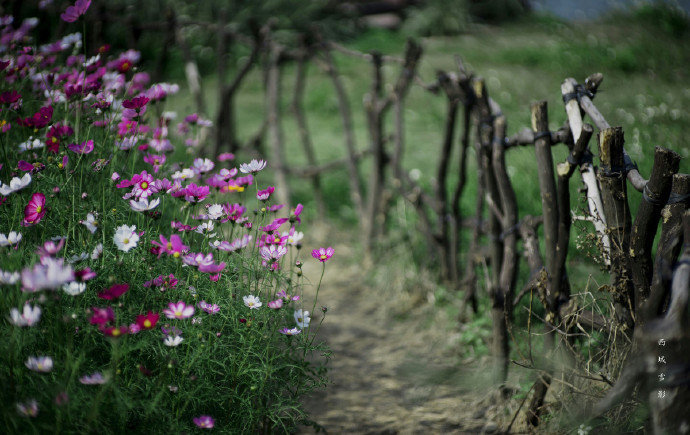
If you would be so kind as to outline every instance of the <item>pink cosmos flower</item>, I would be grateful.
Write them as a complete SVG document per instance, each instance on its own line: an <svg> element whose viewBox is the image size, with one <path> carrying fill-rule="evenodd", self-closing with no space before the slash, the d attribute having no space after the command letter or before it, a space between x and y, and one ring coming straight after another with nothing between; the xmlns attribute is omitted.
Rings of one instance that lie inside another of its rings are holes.
<svg viewBox="0 0 690 435"><path fill-rule="evenodd" d="M228 252L232 252L243 248L249 245L249 244L252 239L252 235L245 235L240 238L236 239L231 242L225 241L217 241L213 243L209 243L211 246L217 249Z"/></svg>
<svg viewBox="0 0 690 435"><path fill-rule="evenodd" d="M162 235L158 236L160 241L161 242L151 241L151 243L159 248L159 258L164 252L177 258L181 255L189 250L189 246L184 245L178 235L174 234L170 237L170 240L168 240Z"/></svg>
<svg viewBox="0 0 690 435"><path fill-rule="evenodd" d="M125 283L126 284L116 284L108 288L98 294L98 297L103 299L110 300L116 299L125 293L129 291L129 285Z"/></svg>
<svg viewBox="0 0 690 435"><path fill-rule="evenodd" d="M112 326L104 327L100 328L102 333L107 336L116 338L129 333L129 327L126 325L118 326Z"/></svg>
<svg viewBox="0 0 690 435"><path fill-rule="evenodd" d="M292 328L288 328L286 327L279 330L280 333L286 335L291 336L300 334L302 332L301 329L300 329L296 327Z"/></svg>
<svg viewBox="0 0 690 435"><path fill-rule="evenodd" d="M159 319L159 314L150 311L145 315L138 315L136 319L136 324L142 329L153 329L158 321Z"/></svg>
<svg viewBox="0 0 690 435"><path fill-rule="evenodd" d="M208 313L209 314L215 314L219 312L220 311L220 307L216 304L211 304L207 303L204 299L197 304L199 308Z"/></svg>
<svg viewBox="0 0 690 435"><path fill-rule="evenodd" d="M270 233L276 230L283 224L289 220L288 218L276 218L272 223L265 226L258 228L262 231Z"/></svg>
<svg viewBox="0 0 690 435"><path fill-rule="evenodd" d="M235 158L234 154L230 153L221 153L217 158L217 160L221 162L223 161L232 160Z"/></svg>
<svg viewBox="0 0 690 435"><path fill-rule="evenodd" d="M31 198L28 204L24 210L24 220L22 224L23 226L27 226L32 225L39 223L44 216L46 211L45 208L45 195L42 193L34 193Z"/></svg>
<svg viewBox="0 0 690 435"><path fill-rule="evenodd" d="M163 312L167 318L184 319L192 317L195 311L194 306L185 304L186 303L182 301L178 301L177 303L169 303L168 308L163 310Z"/></svg>
<svg viewBox="0 0 690 435"><path fill-rule="evenodd" d="M290 221L294 223L295 221L299 223L301 223L300 214L301 214L303 209L303 205L302 204L298 204L293 211L290 216Z"/></svg>
<svg viewBox="0 0 690 435"><path fill-rule="evenodd" d="M160 155L148 154L144 157L144 161L152 165L154 173L157 173L165 162L166 160L166 156L164 155Z"/></svg>
<svg viewBox="0 0 690 435"><path fill-rule="evenodd" d="M75 279L73 270L70 265L64 265L64 258L57 259L48 256L40 258L40 264L36 264L30 269L26 269L22 271L21 275L23 291L28 292L36 292L43 289L56 289L67 283L71 282Z"/></svg>
<svg viewBox="0 0 690 435"><path fill-rule="evenodd" d="M283 305L283 299L276 299L278 300L270 301L268 303L268 307L272 309L280 309Z"/></svg>
<svg viewBox="0 0 690 435"><path fill-rule="evenodd" d="M331 258L334 253L334 249L331 247L325 248L321 247L323 248L316 249L312 251L312 257L313 257L321 262L325 262L329 259Z"/></svg>
<svg viewBox="0 0 690 435"><path fill-rule="evenodd" d="M100 372L96 372L90 375L86 375L82 376L79 380L82 384L89 385L98 385L103 384L107 382L107 379Z"/></svg>
<svg viewBox="0 0 690 435"><path fill-rule="evenodd" d="M67 146L68 149L78 154L87 154L91 153L94 149L94 141L90 139L78 145L74 143Z"/></svg>
<svg viewBox="0 0 690 435"><path fill-rule="evenodd" d="M176 197L184 196L184 199L189 202L198 202L202 201L209 195L210 191L209 186L199 186L194 183L190 183L188 186L172 194L175 198Z"/></svg>
<svg viewBox="0 0 690 435"><path fill-rule="evenodd" d="M68 22L75 22L80 16L85 14L91 4L91 0L77 0L73 6L69 6L61 16L61 20Z"/></svg>
<svg viewBox="0 0 690 435"><path fill-rule="evenodd" d="M61 250L65 243L65 238L60 238L57 244L52 240L46 241L42 246L38 248L37 253L41 257L49 256L53 256Z"/></svg>
<svg viewBox="0 0 690 435"><path fill-rule="evenodd" d="M287 253L288 250L286 246L272 245L267 247L265 246L260 249L260 254L263 259L267 262L276 262Z"/></svg>
<svg viewBox="0 0 690 435"><path fill-rule="evenodd" d="M200 428L207 429L211 429L214 427L215 421L211 416L207 415L202 415L198 417L195 417L193 420L195 425Z"/></svg>
<svg viewBox="0 0 690 435"><path fill-rule="evenodd" d="M267 187L269 188L263 190L259 190L257 193L257 199L261 201L266 201L270 198L271 194L275 191L275 187L271 186Z"/></svg>
<svg viewBox="0 0 690 435"><path fill-rule="evenodd" d="M96 307L92 307L93 314L88 321L93 325L97 325L102 326L110 322L114 321L115 316L112 307L102 308Z"/></svg>

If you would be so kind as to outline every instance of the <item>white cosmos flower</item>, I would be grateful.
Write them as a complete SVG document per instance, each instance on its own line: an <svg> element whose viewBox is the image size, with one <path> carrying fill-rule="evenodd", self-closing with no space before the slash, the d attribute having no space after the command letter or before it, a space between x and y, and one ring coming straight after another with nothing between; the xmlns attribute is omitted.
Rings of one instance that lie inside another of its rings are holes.
<svg viewBox="0 0 690 435"><path fill-rule="evenodd" d="M10 181L9 185L6 185L0 182L0 194L6 196L12 193L22 189L26 187L31 183L32 179L30 173L26 172L21 178L13 177Z"/></svg>
<svg viewBox="0 0 690 435"><path fill-rule="evenodd" d="M248 295L243 297L244 305L251 309L257 309L261 307L262 306L262 302L260 301L259 297L252 295Z"/></svg>
<svg viewBox="0 0 690 435"><path fill-rule="evenodd" d="M195 175L194 171L188 168L186 168L179 171L177 171L170 177L174 180L182 180L186 179L193 178Z"/></svg>
<svg viewBox="0 0 690 435"><path fill-rule="evenodd" d="M209 221L204 223L203 223L197 227L194 231L200 234L211 233L214 229L214 225L213 221ZM210 234L210 238L211 237L215 236L215 234Z"/></svg>
<svg viewBox="0 0 690 435"><path fill-rule="evenodd" d="M160 203L160 198L156 198L150 201L146 198L142 198L137 201L133 200L130 200L130 205L131 209L135 211L140 212L151 210L157 207Z"/></svg>
<svg viewBox="0 0 690 435"><path fill-rule="evenodd" d="M5 284L10 285L14 284L18 282L20 278L20 276L19 272L14 272L4 271L0 270L0 285L1 285Z"/></svg>
<svg viewBox="0 0 690 435"><path fill-rule="evenodd" d="M139 236L136 232L136 226L120 225L116 230L114 237L114 242L119 250L127 252L136 246L139 240Z"/></svg>
<svg viewBox="0 0 690 435"><path fill-rule="evenodd" d="M266 162L263 160L259 160L253 159L248 163L242 163L240 166L240 171L243 173L256 173L260 171L266 167Z"/></svg>
<svg viewBox="0 0 690 435"><path fill-rule="evenodd" d="M295 310L294 315L294 317L298 327L301 329L306 328L304 327L309 327L310 321L309 311L304 311L301 309L297 310Z"/></svg>
<svg viewBox="0 0 690 435"><path fill-rule="evenodd" d="M24 292L36 292L43 289L55 289L60 287L64 284L74 280L74 272L71 266L65 264L64 258L59 259L45 256L41 258L39 264L34 264L31 268L27 268L22 271L21 276L22 284Z"/></svg>
<svg viewBox="0 0 690 435"><path fill-rule="evenodd" d="M98 214L94 212L87 213L87 217L86 221L81 221L82 224L86 226L89 231L93 234L96 232L98 226L98 222L97 220Z"/></svg>
<svg viewBox="0 0 690 435"><path fill-rule="evenodd" d="M41 356L37 357L29 357L25 363L26 367L33 371L45 373L52 371L53 365L53 359L49 356Z"/></svg>
<svg viewBox="0 0 690 435"><path fill-rule="evenodd" d="M42 140L38 138L34 139L35 138L31 137L26 141L24 142L19 145L19 151L22 152L29 150L31 150L41 148L45 146L44 142Z"/></svg>
<svg viewBox="0 0 690 435"><path fill-rule="evenodd" d="M63 285L62 288L66 293L72 296L75 296L81 294L85 291L86 287L86 283L73 281L73 282L68 283Z"/></svg>
<svg viewBox="0 0 690 435"><path fill-rule="evenodd" d="M212 220L216 220L220 218L224 215L224 213L222 205L218 204L213 204L209 206L208 206L207 210L208 218Z"/></svg>
<svg viewBox="0 0 690 435"><path fill-rule="evenodd" d="M7 246L17 245L22 238L22 234L14 231L12 231L8 233L10 234L4 235L6 234L0 234L0 247Z"/></svg>
<svg viewBox="0 0 690 435"><path fill-rule="evenodd" d="M89 259L89 254L86 252L81 252L83 253L73 255L67 258L66 259L67 262L71 264L77 263L87 259L88 257Z"/></svg>
<svg viewBox="0 0 690 435"><path fill-rule="evenodd" d="M25 303L22 313L16 308L12 308L10 311L10 320L14 325L22 327L23 326L32 326L36 324L40 320L41 314L41 308L37 305L32 307L29 303Z"/></svg>
<svg viewBox="0 0 690 435"><path fill-rule="evenodd" d="M103 251L103 247L102 243L99 243L93 250L90 256L94 260L99 258Z"/></svg>
<svg viewBox="0 0 690 435"><path fill-rule="evenodd" d="M295 231L291 236L289 232L284 232L282 233L282 237L288 237L287 242L287 244L291 245L295 245L301 242L304 236L304 232L299 232Z"/></svg>
<svg viewBox="0 0 690 435"><path fill-rule="evenodd" d="M164 342L165 345L171 347L175 347L179 345L183 340L183 338L179 335L171 336L173 335L169 335L165 337Z"/></svg>

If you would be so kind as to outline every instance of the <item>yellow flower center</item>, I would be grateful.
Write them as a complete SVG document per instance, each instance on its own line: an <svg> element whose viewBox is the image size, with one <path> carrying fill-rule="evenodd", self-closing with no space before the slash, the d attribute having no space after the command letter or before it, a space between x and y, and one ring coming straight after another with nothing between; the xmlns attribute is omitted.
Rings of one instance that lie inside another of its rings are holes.
<svg viewBox="0 0 690 435"><path fill-rule="evenodd" d="M117 328L112 330L112 336L116 336L115 337L120 335L121 333L120 329Z"/></svg>
<svg viewBox="0 0 690 435"><path fill-rule="evenodd" d="M143 322L143 326L146 328L150 328L152 325L151 321L147 319Z"/></svg>
<svg viewBox="0 0 690 435"><path fill-rule="evenodd" d="M173 257L176 258L178 258L180 255L180 253L176 251L176 252L173 253Z"/></svg>
<svg viewBox="0 0 690 435"><path fill-rule="evenodd" d="M129 238L125 238L124 240L123 238L123 243L125 244L129 244L130 241Z"/></svg>
<svg viewBox="0 0 690 435"><path fill-rule="evenodd" d="M42 211L42 206L40 205L39 204L36 208L36 212L39 213Z"/></svg>
<svg viewBox="0 0 690 435"><path fill-rule="evenodd" d="M51 141L54 143L58 142L57 141L56 137L51 137Z"/></svg>
<svg viewBox="0 0 690 435"><path fill-rule="evenodd" d="M6 120L0 120L0 127L4 126L8 123L7 122Z"/></svg>
<svg viewBox="0 0 690 435"><path fill-rule="evenodd" d="M123 71L127 71L130 67L130 64L128 62L124 62L121 67Z"/></svg>
<svg viewBox="0 0 690 435"><path fill-rule="evenodd" d="M148 185L149 184L145 181L140 184L142 185L140 185L142 189L147 189Z"/></svg>
<svg viewBox="0 0 690 435"><path fill-rule="evenodd" d="M166 247L166 249L170 250L172 247L172 246L171 242L167 242Z"/></svg>
<svg viewBox="0 0 690 435"><path fill-rule="evenodd" d="M64 167L62 163L61 162L59 163L58 164L59 169L62 169Z"/></svg>
<svg viewBox="0 0 690 435"><path fill-rule="evenodd" d="M321 256L320 254L320 258L321 260L325 260L327 259L327 255L323 254Z"/></svg>

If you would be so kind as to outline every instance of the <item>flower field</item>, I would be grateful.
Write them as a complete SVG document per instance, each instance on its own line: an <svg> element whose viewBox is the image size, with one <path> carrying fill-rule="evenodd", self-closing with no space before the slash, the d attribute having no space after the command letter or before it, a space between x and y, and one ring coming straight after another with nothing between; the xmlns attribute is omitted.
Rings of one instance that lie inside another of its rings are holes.
<svg viewBox="0 0 690 435"><path fill-rule="evenodd" d="M308 421L299 398L325 383L324 346L315 338L319 325L309 322L317 300L304 300L304 289L319 292L302 274L302 262L313 262L325 268L334 248L318 248L306 253L302 248L301 205L275 204L273 193L282 186L268 186L261 173L270 161L237 162L228 152L212 160L200 156L210 122L195 114L177 114L165 110L166 98L179 90L173 83L151 83L149 74L137 67L142 57L135 49L116 54L107 47L86 47L78 30L81 15L88 13L90 1L79 0L61 15L70 34L50 44L37 46L31 37L40 25L36 19L0 18L0 292L0 368L3 433L60 433L148 431L179 433L209 428L228 432L289 431Z"/></svg>

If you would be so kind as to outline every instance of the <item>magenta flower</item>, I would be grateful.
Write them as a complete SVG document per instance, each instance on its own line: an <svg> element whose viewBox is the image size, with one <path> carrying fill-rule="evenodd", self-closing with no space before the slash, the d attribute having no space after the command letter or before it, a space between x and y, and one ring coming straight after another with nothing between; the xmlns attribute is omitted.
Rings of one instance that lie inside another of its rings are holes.
<svg viewBox="0 0 690 435"><path fill-rule="evenodd" d="M193 305L187 305L184 301L179 301L176 303L169 303L169 308L163 310L163 312L167 318L184 319L191 317L194 314L195 310Z"/></svg>
<svg viewBox="0 0 690 435"><path fill-rule="evenodd" d="M220 311L220 307L216 304L211 304L207 303L204 299L197 304L199 308L208 313L209 314L215 314L219 312Z"/></svg>
<svg viewBox="0 0 690 435"><path fill-rule="evenodd" d="M218 156L217 160L223 162L221 161L233 160L235 156L231 153L223 153Z"/></svg>
<svg viewBox="0 0 690 435"><path fill-rule="evenodd" d="M63 247L65 242L65 238L60 238L57 244L52 240L46 241L42 246L37 249L37 254L42 257L49 256L53 256L59 252Z"/></svg>
<svg viewBox="0 0 690 435"><path fill-rule="evenodd" d="M262 231L267 232L269 233L274 231L280 227L283 224L289 220L288 218L276 218L272 223L265 226L258 228Z"/></svg>
<svg viewBox="0 0 690 435"><path fill-rule="evenodd" d="M200 428L207 429L211 429L214 427L215 421L211 416L206 415L202 415L198 417L195 417L193 420L195 425Z"/></svg>
<svg viewBox="0 0 690 435"><path fill-rule="evenodd" d="M280 309L283 305L283 299L276 299L278 300L270 301L268 303L268 307L272 309Z"/></svg>
<svg viewBox="0 0 690 435"><path fill-rule="evenodd" d="M68 22L75 22L80 16L85 14L91 4L91 0L77 0L73 6L69 6L61 16L61 20Z"/></svg>
<svg viewBox="0 0 690 435"><path fill-rule="evenodd" d="M22 225L27 226L37 224L44 216L46 211L45 208L45 195L42 193L34 193L31 198L28 204L24 210L24 220Z"/></svg>
<svg viewBox="0 0 690 435"><path fill-rule="evenodd" d="M96 307L92 307L93 314L88 321L93 325L97 325L102 326L114 320L115 316L112 307L102 308Z"/></svg>
<svg viewBox="0 0 690 435"><path fill-rule="evenodd" d="M189 247L183 244L180 237L174 233L168 241L163 235L158 236L160 241L161 242L151 241L151 243L159 248L159 252L158 257L160 257L164 252L176 258L180 257L183 253L188 251Z"/></svg>
<svg viewBox="0 0 690 435"><path fill-rule="evenodd" d="M295 221L299 223L301 223L300 214L301 214L303 209L303 205L302 204L298 204L290 216L290 221L294 223Z"/></svg>
<svg viewBox="0 0 690 435"><path fill-rule="evenodd" d="M325 262L329 259L331 258L334 253L334 249L331 247L325 248L321 247L323 248L316 249L312 251L312 255L313 257L321 262Z"/></svg>
<svg viewBox="0 0 690 435"><path fill-rule="evenodd" d="M68 149L78 154L87 154L91 153L94 149L94 144L93 140L86 140L88 141L83 142L79 145L78 145L74 143L67 146Z"/></svg>
<svg viewBox="0 0 690 435"><path fill-rule="evenodd" d="M257 193L257 199L261 201L266 201L270 198L271 194L275 191L275 187L271 186L267 187L269 188L263 190L259 190Z"/></svg>
<svg viewBox="0 0 690 435"><path fill-rule="evenodd" d="M296 327L292 328L288 328L286 327L281 329L278 331L282 334L290 336L299 334L303 331L302 330Z"/></svg>
<svg viewBox="0 0 690 435"><path fill-rule="evenodd" d="M116 284L108 288L98 294L98 297L103 299L110 300L116 299L125 293L129 291L129 285L125 283L126 284Z"/></svg>

